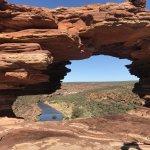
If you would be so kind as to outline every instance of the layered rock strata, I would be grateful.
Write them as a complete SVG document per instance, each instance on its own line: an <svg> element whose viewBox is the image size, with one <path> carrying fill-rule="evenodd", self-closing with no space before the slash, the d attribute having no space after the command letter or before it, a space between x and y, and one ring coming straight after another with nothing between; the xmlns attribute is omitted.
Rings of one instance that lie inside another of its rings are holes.
<svg viewBox="0 0 150 150"><path fill-rule="evenodd" d="M3 150L48 150L46 149L55 150L61 149L74 150L124 150L130 149L135 150L150 150L150 133L149 129L150 119L148 118L144 118L132 115L126 115L117 115L88 119L79 119L61 123L62 122L49 122L33 123L22 120L4 118L0 118L0 148Z"/></svg>
<svg viewBox="0 0 150 150"><path fill-rule="evenodd" d="M78 60L87 58L93 55L108 55L124 59L128 59L134 62L128 66L130 73L140 78L140 82L135 85L134 91L142 97L147 97L150 93L150 41L150 12L145 10L146 0L132 0L119 4L115 3L97 4L89 5L81 7L69 8L61 7L54 9L42 8L26 6L17 6L9 3L3 0L0 0L0 95L10 95L10 97L14 96L36 94L46 94L51 93L60 88L61 84L61 81L70 70L65 67L69 62L71 60Z"/></svg>

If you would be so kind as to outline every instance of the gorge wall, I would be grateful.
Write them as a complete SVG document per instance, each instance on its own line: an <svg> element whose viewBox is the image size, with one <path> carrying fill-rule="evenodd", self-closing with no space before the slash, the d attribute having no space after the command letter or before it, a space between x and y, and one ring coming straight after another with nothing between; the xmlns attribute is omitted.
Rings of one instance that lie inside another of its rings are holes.
<svg viewBox="0 0 150 150"><path fill-rule="evenodd" d="M87 58L93 55L108 55L120 58L121 59L130 59L133 63L128 66L130 73L140 78L139 82L135 84L133 91L148 100L149 100L150 90L150 17L150 11L145 11L146 0L129 0L128 2L120 3L93 4L81 7L69 8L61 7L54 9L42 8L26 6L25 5L19 6L14 5L2 0L0 0L0 116L13 115L11 107L17 96L24 95L47 94L52 93L61 87L61 81L70 70L66 68L66 64L70 64L69 60L78 60Z"/></svg>

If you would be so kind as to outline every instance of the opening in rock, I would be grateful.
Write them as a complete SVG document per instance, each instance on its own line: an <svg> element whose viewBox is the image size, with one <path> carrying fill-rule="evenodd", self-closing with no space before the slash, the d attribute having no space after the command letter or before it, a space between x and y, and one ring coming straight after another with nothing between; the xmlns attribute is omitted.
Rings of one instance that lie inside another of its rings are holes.
<svg viewBox="0 0 150 150"><path fill-rule="evenodd" d="M120 59L113 57L109 56L105 56L101 55L102 56L94 56L88 59L82 60L72 61L72 64L67 67L71 69L71 72L65 77L64 82L93 82L118 81L135 81L139 79L135 76L130 74L128 70L125 66L131 64L131 61L130 61L126 59Z"/></svg>
<svg viewBox="0 0 150 150"><path fill-rule="evenodd" d="M70 149L102 149L105 147L107 149L149 149L149 137L150 133L149 128L150 121L149 116L149 109L134 109L139 107L138 103L141 99L131 91L133 87L129 82L116 82L116 81L129 80L129 78L123 78L125 73L120 67L114 65L119 63L108 63L109 58L100 65L96 62L94 66L87 67L87 62L85 67L80 64L78 65L85 69L85 74L81 80L86 82L90 80L93 84L85 83L64 83L61 90L57 90L61 87L61 81L69 70L65 66L72 60L76 60L83 59L95 54L103 54L120 58L126 58L133 61L132 65L128 66L131 73L139 77L140 81L136 85L136 93L150 100L150 61L150 44L150 29L150 23L149 12L145 10L145 0L129 0L134 3L111 4L110 2L105 5L90 5L77 8L65 8L61 7L54 9L35 8L26 6L17 6L6 3L1 4L5 0L0 0L0 14L1 20L0 35L1 47L0 62L0 77L1 81L0 88L0 110L5 115L12 114L11 108L13 103L17 97L15 110L19 116L28 119L34 119L40 112L37 106L37 100L47 101L50 106L63 113L66 119L83 118L61 123L36 123L21 121L15 119L1 118L0 121L1 131L1 140L0 149L36 149L47 149L48 147L55 150L60 148L69 150ZM33 98L25 96L25 99L18 101L19 96L30 95L34 95ZM64 3L70 3L75 2L84 5L81 1L88 2L84 0L78 1L76 0L70 1ZM112 74L115 69L123 74ZM44 1L40 1L34 0L35 3L44 3ZM107 74L100 77L103 72ZM91 4L97 1L91 0ZM111 72L107 72L105 69L111 70ZM28 3L28 1L23 0L24 3ZM98 75L99 76L91 76L91 74ZM115 81L115 82L105 82L104 81ZM80 78L80 74L75 76ZM53 119L57 118L54 114ZM81 73L80 69L76 71ZM103 80L103 83L97 82ZM103 65L104 69L100 69ZM81 81L76 79L73 81ZM97 70L94 73L93 69ZM108 64L111 68L107 67ZM141 5L143 1L144 5ZM39 96L33 94L39 94ZM55 1L50 2L55 3Z"/></svg>

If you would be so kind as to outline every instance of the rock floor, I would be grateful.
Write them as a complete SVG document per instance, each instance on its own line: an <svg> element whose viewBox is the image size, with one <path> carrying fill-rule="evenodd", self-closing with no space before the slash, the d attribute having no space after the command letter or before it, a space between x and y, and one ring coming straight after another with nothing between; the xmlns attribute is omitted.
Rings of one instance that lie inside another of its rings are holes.
<svg viewBox="0 0 150 150"><path fill-rule="evenodd" d="M131 114L127 114L108 116L101 117L89 119L80 119L74 120L67 122L28 122L20 119L6 118L0 118L0 149L3 150L60 150L58 149L65 150L127 150L150 150L150 129L149 131L150 117L142 117L142 115L139 116L132 112ZM139 113L139 111L135 111Z"/></svg>

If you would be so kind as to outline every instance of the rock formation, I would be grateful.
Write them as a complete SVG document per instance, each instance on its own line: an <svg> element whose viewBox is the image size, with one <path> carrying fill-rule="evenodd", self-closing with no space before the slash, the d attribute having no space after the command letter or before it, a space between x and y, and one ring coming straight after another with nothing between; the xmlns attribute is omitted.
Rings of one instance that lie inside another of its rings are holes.
<svg viewBox="0 0 150 150"><path fill-rule="evenodd" d="M144 8L145 10L146 4L146 0L126 0L129 2L133 3L133 5L135 5L137 7L142 8L140 9Z"/></svg>
<svg viewBox="0 0 150 150"><path fill-rule="evenodd" d="M97 4L89 5L81 7L69 8L61 7L54 9L42 8L26 6L17 6L9 3L3 0L0 0L0 96L0 110L3 115L12 114L11 106L16 96L23 95L46 94L51 93L60 88L61 84L61 81L70 70L65 67L68 64L70 60L78 60L87 58L93 55L108 55L124 59L128 59L133 61L132 65L127 66L132 74L140 78L140 82L135 85L134 92L149 100L150 90L150 16L150 12L145 10L146 0L132 0L119 4L115 3Z"/></svg>
<svg viewBox="0 0 150 150"><path fill-rule="evenodd" d="M74 120L66 122L61 123L53 122L47 122L35 123L27 122L23 120L3 118L0 118L0 149L3 150L60 150L58 149L65 150L150 150L150 131L149 129L150 119L126 114L127 115L117 115L101 117L97 118L85 119Z"/></svg>

